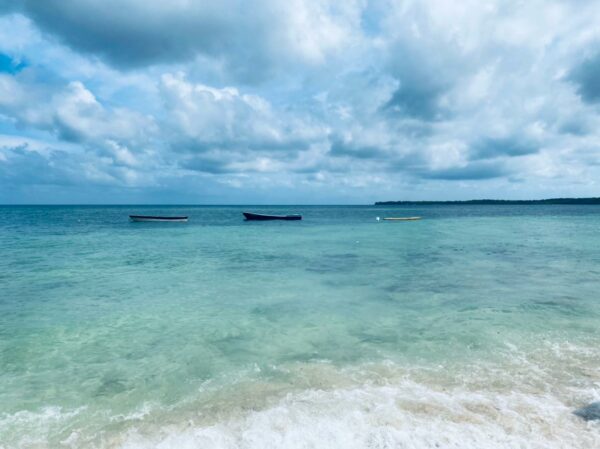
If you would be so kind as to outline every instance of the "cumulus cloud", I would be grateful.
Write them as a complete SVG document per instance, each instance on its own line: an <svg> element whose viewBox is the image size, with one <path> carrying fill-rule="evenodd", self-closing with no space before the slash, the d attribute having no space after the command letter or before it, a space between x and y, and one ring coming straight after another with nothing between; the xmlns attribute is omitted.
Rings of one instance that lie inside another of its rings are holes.
<svg viewBox="0 0 600 449"><path fill-rule="evenodd" d="M574 68L571 75L571 79L577 84L577 90L582 99L586 102L591 103L596 103L600 102L600 50L596 54L586 59L580 64Z"/></svg>
<svg viewBox="0 0 600 449"><path fill-rule="evenodd" d="M171 140L173 149L183 155L183 167L191 169L216 173L230 171L254 170L265 171L279 167L275 160L292 160L302 151L325 136L325 130L322 126L281 110L275 110L269 102L257 95L245 94L233 87L216 88L188 81L182 74L167 74L161 78L161 90L169 118L165 127L171 130L173 136Z"/></svg>
<svg viewBox="0 0 600 449"><path fill-rule="evenodd" d="M62 177L74 183L133 189L178 197L186 188L204 192L212 198L274 198L263 187L272 185L292 198L368 201L380 199L382 193L418 197L472 196L473 187L489 196L552 195L560 188L567 194L596 194L600 155L600 56L599 4L556 0L465 2L385 0L338 2L328 0L258 1L249 6L236 0L213 3L178 0L168 3L150 0L47 0L0 1L0 112L0 136L18 136L26 145L11 141L0 160L0 185L28 183L10 174L17 170L49 183ZM44 150L32 151L31 140L39 138L48 142Z"/></svg>
<svg viewBox="0 0 600 449"><path fill-rule="evenodd" d="M479 162L477 163L470 163L463 167L453 167L445 169L428 171L424 176L432 179L453 180L478 180L498 178L507 174L508 173L506 169L503 165L496 164L492 164L488 162Z"/></svg>
<svg viewBox="0 0 600 449"><path fill-rule="evenodd" d="M49 0L42 2L26 0L14 0L12 10L21 12L33 20L40 28L76 50L102 58L118 67L126 69L144 67L151 64L186 62L198 55L208 56L214 61L222 63L240 79L254 82L284 64L292 64L297 60L307 63L321 63L332 53L352 40L353 24L360 19L358 2L345 2L344 6L328 0L294 0L283 3L271 0L259 0L249 5L238 0L226 0L219 2L208 2L177 0L169 2L130 0Z"/></svg>
<svg viewBox="0 0 600 449"><path fill-rule="evenodd" d="M504 156L521 156L535 153L538 151L538 147L532 142L528 141L526 136L515 136L511 138L485 138L473 144L472 149L473 153L472 158L477 159L486 159Z"/></svg>
<svg viewBox="0 0 600 449"><path fill-rule="evenodd" d="M11 144L4 147L0 178L9 183L20 183L70 185L76 182L80 184L92 183L115 184L126 186L151 184L151 169L157 165L152 149L156 126L152 118L126 108L105 106L79 81L62 82L58 79L47 80L33 69L26 69L16 74L0 74L0 119L4 117L16 127L15 131L24 130L42 131L48 134L48 142L44 146L27 138L9 138L0 134L0 144L7 141Z"/></svg>
<svg viewBox="0 0 600 449"><path fill-rule="evenodd" d="M77 171L72 171L68 168L72 161L68 154L64 152L49 152L45 155L39 152L30 149L26 143L15 147L0 146L0 178L5 182L18 186L23 184L52 185L57 185L61 186L77 184Z"/></svg>
<svg viewBox="0 0 600 449"><path fill-rule="evenodd" d="M26 71L16 76L4 75L0 74L0 111L15 120L24 127L30 126L50 131L66 141L81 142L88 142L100 139L111 139L130 140L141 137L152 129L152 120L136 112L122 108L106 108L97 99L80 81L73 81L63 84L46 82L42 79L37 79L35 74Z"/></svg>

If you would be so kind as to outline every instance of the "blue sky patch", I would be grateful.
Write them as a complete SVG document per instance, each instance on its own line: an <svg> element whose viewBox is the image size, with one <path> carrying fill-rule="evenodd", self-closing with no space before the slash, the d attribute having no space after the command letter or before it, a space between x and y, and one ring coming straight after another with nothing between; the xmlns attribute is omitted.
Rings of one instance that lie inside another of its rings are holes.
<svg viewBox="0 0 600 449"><path fill-rule="evenodd" d="M0 52L0 73L6 73L13 74L17 73L27 66L24 62L16 60L12 58L8 55Z"/></svg>

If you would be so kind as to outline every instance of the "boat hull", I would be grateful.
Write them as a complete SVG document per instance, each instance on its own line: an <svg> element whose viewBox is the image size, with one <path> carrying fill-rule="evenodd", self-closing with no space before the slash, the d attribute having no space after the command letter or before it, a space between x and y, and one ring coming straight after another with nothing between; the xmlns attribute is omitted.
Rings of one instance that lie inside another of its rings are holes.
<svg viewBox="0 0 600 449"><path fill-rule="evenodd" d="M129 217L131 221L136 222L187 222L189 217L185 216L150 216L134 215L130 215Z"/></svg>
<svg viewBox="0 0 600 449"><path fill-rule="evenodd" d="M388 221L412 221L419 220L422 218L420 217L386 217L382 219Z"/></svg>
<svg viewBox="0 0 600 449"><path fill-rule="evenodd" d="M243 212L243 214L246 220L255 220L259 221L274 220L284 220L293 221L302 219L302 215L274 215L258 214Z"/></svg>

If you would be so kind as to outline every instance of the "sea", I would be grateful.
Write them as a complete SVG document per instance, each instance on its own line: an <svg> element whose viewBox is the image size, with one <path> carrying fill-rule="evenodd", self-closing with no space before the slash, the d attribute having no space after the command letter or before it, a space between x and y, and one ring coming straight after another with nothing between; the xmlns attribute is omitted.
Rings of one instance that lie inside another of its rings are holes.
<svg viewBox="0 0 600 449"><path fill-rule="evenodd" d="M201 449L338 448L441 448L600 449L600 421L577 411L600 400L600 206L546 205L434 205L412 206L0 206L0 449L42 448ZM242 211L303 215L303 221L244 222ZM127 215L189 215L188 223L132 223ZM401 223L376 218L421 215L422 220Z"/></svg>

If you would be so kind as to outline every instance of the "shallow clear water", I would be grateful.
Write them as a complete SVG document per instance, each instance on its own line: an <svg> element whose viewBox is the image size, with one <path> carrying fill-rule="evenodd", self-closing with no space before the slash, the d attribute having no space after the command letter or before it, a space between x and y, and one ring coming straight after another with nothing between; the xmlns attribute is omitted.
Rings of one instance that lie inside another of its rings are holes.
<svg viewBox="0 0 600 449"><path fill-rule="evenodd" d="M586 422L571 413L578 407L600 399L600 206L525 206L327 207L0 207L0 448L197 448L246 447L426 448L430 447L583 448L600 447L599 422ZM302 222L243 222L241 210L304 214ZM129 214L189 214L189 223L129 223ZM377 222L374 217L420 215L425 219L414 222Z"/></svg>

